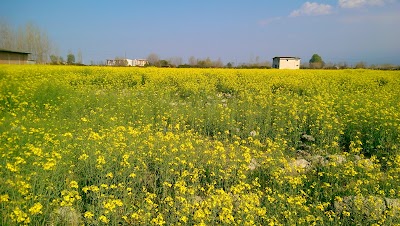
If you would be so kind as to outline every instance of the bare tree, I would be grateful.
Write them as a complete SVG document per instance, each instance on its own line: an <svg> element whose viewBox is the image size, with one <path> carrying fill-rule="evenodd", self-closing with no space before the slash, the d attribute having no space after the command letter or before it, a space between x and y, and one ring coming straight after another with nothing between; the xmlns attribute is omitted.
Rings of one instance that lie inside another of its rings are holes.
<svg viewBox="0 0 400 226"><path fill-rule="evenodd" d="M82 64L83 62L82 57L82 53L80 49L78 51L77 58L77 62L78 64Z"/></svg>
<svg viewBox="0 0 400 226"><path fill-rule="evenodd" d="M128 66L128 60L124 57L115 57L115 66Z"/></svg>
<svg viewBox="0 0 400 226"><path fill-rule="evenodd" d="M367 68L367 64L365 62L359 61L361 62L356 63L355 68L358 69L363 69Z"/></svg>
<svg viewBox="0 0 400 226"><path fill-rule="evenodd" d="M188 64L192 66L193 66L197 65L198 61L194 56L190 56L188 60Z"/></svg>
<svg viewBox="0 0 400 226"><path fill-rule="evenodd" d="M24 27L19 27L16 31L8 26L6 22L2 21L0 24L0 48L27 52L31 53L28 59L34 60L38 63L45 63L48 61L52 46L47 34L38 27L31 23L27 23Z"/></svg>
<svg viewBox="0 0 400 226"><path fill-rule="evenodd" d="M223 67L223 63L221 59L222 58L218 58L218 60L212 62L212 66L218 68L219 68Z"/></svg>
<svg viewBox="0 0 400 226"><path fill-rule="evenodd" d="M153 53L152 53L148 55L147 59L150 65L154 66L158 66L158 64L160 60L159 56L157 54Z"/></svg>
<svg viewBox="0 0 400 226"><path fill-rule="evenodd" d="M176 67L177 66L182 65L183 60L182 59L181 57L172 57L170 58L166 61L170 62L168 63Z"/></svg>
<svg viewBox="0 0 400 226"><path fill-rule="evenodd" d="M4 21L0 21L0 48L8 49L10 50L15 48L14 43L15 45L15 35L13 29L11 29L9 25Z"/></svg>
<svg viewBox="0 0 400 226"><path fill-rule="evenodd" d="M256 56L255 61L255 66L259 66L260 64L260 57L258 56Z"/></svg>
<svg viewBox="0 0 400 226"><path fill-rule="evenodd" d="M21 51L27 51L31 53L31 59L36 60L37 63L45 63L48 61L49 55L51 48L51 44L46 33L40 30L40 28L31 23L27 23L23 28L18 29L17 40L17 49Z"/></svg>

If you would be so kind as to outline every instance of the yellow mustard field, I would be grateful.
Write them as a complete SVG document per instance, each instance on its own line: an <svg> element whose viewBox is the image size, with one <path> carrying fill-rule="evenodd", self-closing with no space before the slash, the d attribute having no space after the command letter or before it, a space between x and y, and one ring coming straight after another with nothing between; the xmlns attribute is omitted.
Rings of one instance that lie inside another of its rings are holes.
<svg viewBox="0 0 400 226"><path fill-rule="evenodd" d="M0 225L340 225L400 225L400 72L367 70L280 70L117 68L99 67L47 66L2 66L0 72Z"/></svg>

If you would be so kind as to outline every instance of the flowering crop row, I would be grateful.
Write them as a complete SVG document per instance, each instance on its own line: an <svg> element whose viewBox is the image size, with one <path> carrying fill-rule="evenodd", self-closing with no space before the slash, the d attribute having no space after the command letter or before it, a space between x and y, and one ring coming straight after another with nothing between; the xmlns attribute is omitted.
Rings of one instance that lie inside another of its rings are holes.
<svg viewBox="0 0 400 226"><path fill-rule="evenodd" d="M400 224L400 156L398 152L400 143L400 73L395 71L349 70L299 70L293 71L275 70L120 68L48 66L0 66L0 225L232 225L321 225L354 224L387 225Z"/></svg>

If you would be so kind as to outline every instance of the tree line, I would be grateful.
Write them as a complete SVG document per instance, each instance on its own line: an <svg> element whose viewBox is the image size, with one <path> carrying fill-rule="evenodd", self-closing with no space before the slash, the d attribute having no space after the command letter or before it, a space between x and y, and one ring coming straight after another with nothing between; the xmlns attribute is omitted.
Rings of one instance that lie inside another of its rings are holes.
<svg viewBox="0 0 400 226"><path fill-rule="evenodd" d="M367 69L388 70L400 70L400 65L386 64L375 65L375 64L368 65L367 63L362 61L358 62L353 65L351 65L345 62L335 63L325 63L320 55L314 53L309 61L310 62L301 65L301 68L306 69L346 69L350 68L359 69Z"/></svg>
<svg viewBox="0 0 400 226"><path fill-rule="evenodd" d="M260 61L258 56L253 60L248 63L244 63L236 64L233 62L229 62L224 64L221 59L213 60L208 57L203 59L192 56L188 58L187 63L183 63L182 57L174 57L165 59L161 59L157 54L151 53L147 58L149 63L145 66L164 67L193 68L244 68L242 69L251 68L264 68L268 69L273 67L270 61ZM330 63L326 63L320 55L315 53L311 56L310 60L302 63L300 67L302 69L348 69L352 68L359 69L368 69L391 70L400 70L400 65L385 64L375 65L373 64L369 65L365 62L361 61L356 63L353 65L346 63L348 62Z"/></svg>
<svg viewBox="0 0 400 226"><path fill-rule="evenodd" d="M271 64L269 61L261 62L257 56L256 62L244 63L237 64L237 65L233 62L229 62L225 64L220 58L214 60L209 57L203 58L198 58L191 56L188 58L187 63L183 63L183 59L180 57L173 57L165 59L161 59L156 53L150 53L147 58L149 64L145 66L166 67L191 68L271 68Z"/></svg>
<svg viewBox="0 0 400 226"><path fill-rule="evenodd" d="M82 54L82 53L79 49L77 57L77 59L74 54L70 51L69 52L65 61L62 56L59 56L54 54L50 55L50 64L57 65L83 65Z"/></svg>
<svg viewBox="0 0 400 226"><path fill-rule="evenodd" d="M32 60L38 63L47 63L49 56L53 49L53 45L48 36L47 33L36 26L32 23L27 23L23 26L21 26L16 29L12 28L8 23L4 21L0 21L0 48L10 50L25 52L29 52L30 54L28 60Z"/></svg>

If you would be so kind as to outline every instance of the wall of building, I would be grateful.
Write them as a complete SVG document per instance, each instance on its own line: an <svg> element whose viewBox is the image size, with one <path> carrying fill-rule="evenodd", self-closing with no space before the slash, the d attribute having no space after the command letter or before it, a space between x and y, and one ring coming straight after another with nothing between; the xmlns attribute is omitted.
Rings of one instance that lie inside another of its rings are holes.
<svg viewBox="0 0 400 226"><path fill-rule="evenodd" d="M106 61L106 65L111 66L125 66L125 61L127 62L126 66L145 66L148 61L147 60L139 59L127 59L115 60L111 60L107 59Z"/></svg>
<svg viewBox="0 0 400 226"><path fill-rule="evenodd" d="M23 53L5 52L0 51L0 64L27 64L28 58L28 54Z"/></svg>
<svg viewBox="0 0 400 226"><path fill-rule="evenodd" d="M299 69L300 67L300 60L298 59L289 59L281 58L279 64L279 68L282 69Z"/></svg>
<svg viewBox="0 0 400 226"><path fill-rule="evenodd" d="M273 61L272 68L279 68L279 58L273 58Z"/></svg>

